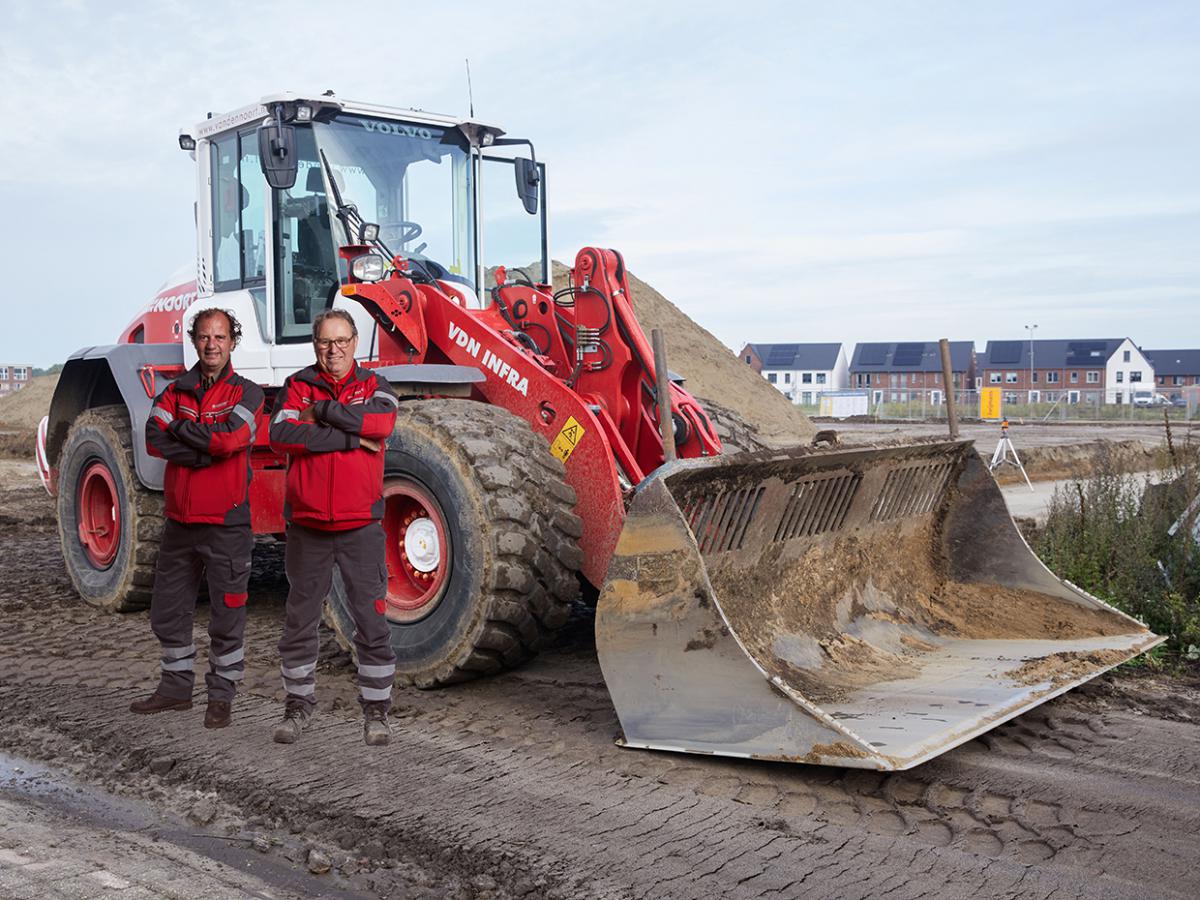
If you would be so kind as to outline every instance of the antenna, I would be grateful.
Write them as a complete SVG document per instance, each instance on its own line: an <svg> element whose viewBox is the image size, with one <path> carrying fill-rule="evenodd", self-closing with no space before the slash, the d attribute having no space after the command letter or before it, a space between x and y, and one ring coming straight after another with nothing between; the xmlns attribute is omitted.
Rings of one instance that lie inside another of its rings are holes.
<svg viewBox="0 0 1200 900"><path fill-rule="evenodd" d="M470 69L469 58L465 58L466 68L466 73L468 86L469 106L469 114L470 118L474 119L473 96Z"/></svg>

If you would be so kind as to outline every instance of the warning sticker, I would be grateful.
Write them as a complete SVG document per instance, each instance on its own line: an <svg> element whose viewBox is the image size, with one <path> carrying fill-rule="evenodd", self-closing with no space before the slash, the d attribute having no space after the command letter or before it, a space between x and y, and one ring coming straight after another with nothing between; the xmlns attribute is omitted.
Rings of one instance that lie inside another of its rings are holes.
<svg viewBox="0 0 1200 900"><path fill-rule="evenodd" d="M565 462L570 456L586 431L573 416L568 418L566 422L551 446L551 452L561 460Z"/></svg>

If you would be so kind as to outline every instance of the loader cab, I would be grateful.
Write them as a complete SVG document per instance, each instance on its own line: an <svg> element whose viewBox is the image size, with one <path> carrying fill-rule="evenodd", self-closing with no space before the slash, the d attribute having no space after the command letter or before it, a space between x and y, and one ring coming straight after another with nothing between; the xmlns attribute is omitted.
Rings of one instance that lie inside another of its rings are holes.
<svg viewBox="0 0 1200 900"><path fill-rule="evenodd" d="M499 129L477 130L458 119L337 101L314 102L302 121L295 110L309 102L290 99L288 107L294 138L295 180L289 189L271 189L263 173L257 131L271 103L225 116L197 141L199 250L196 311L213 304L234 310L245 325L243 341L235 353L235 367L264 384L279 384L290 373L312 362L311 323L322 310L335 306L347 309L359 325L359 358L370 359L376 353L375 324L359 304L341 296L338 287L347 276L337 248L360 241L336 215L337 199L354 206L364 220L378 224L386 248L428 271L470 308L491 305L492 272L501 265L539 284L548 280L544 166L531 163L520 145L497 146L479 139L480 133L500 134ZM520 177L533 186L533 213L518 191ZM184 341L185 362L194 363L190 346Z"/></svg>

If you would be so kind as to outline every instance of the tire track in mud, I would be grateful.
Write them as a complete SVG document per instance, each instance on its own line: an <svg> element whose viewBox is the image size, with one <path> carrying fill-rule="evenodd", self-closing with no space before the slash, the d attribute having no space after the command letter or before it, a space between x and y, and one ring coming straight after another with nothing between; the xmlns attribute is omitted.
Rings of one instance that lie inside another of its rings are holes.
<svg viewBox="0 0 1200 900"><path fill-rule="evenodd" d="M557 646L524 668L493 679L437 692L397 691L395 770L367 758L367 771L392 788L364 787L360 774L332 775L319 766L280 781L288 803L304 808L307 796L354 807L370 800L376 827L430 842L480 846L488 853L521 853L522 865L569 891L588 884L597 894L663 896L780 896L823 889L841 895L918 895L921 891L980 896L1036 892L1111 896L1200 892L1192 837L1200 828L1200 728L1110 708L1086 689L1069 694L913 771L878 773L618 750L611 741L619 728L595 661L589 614L580 611ZM123 710L129 698L154 685L157 649L144 613L116 617L97 613L73 598L52 533L7 531L0 560L0 683L7 687L0 716L37 697L63 728L92 729L98 711L111 719L112 747L143 754L155 735ZM248 677L235 715L248 747L264 739L282 696L275 649L286 585L274 563L280 548L258 546L247 635ZM318 686L328 722L313 732L312 750L359 752L350 658L329 638L324 642ZM222 787L245 799L272 791L252 769ZM197 644L203 646L206 609L197 613ZM279 753L269 744L255 752L253 763ZM410 794L416 778L435 786Z"/></svg>

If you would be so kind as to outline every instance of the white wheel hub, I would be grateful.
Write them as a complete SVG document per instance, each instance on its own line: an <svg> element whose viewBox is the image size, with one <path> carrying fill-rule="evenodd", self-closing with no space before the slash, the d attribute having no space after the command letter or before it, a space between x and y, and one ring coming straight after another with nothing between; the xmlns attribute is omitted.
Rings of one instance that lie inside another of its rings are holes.
<svg viewBox="0 0 1200 900"><path fill-rule="evenodd" d="M436 526L430 518L423 517L414 520L408 527L404 536L404 546L408 561L415 570L424 573L434 571L441 562L440 544Z"/></svg>

